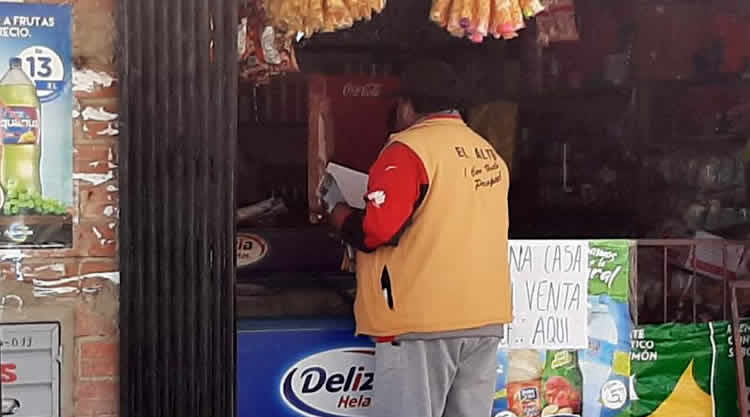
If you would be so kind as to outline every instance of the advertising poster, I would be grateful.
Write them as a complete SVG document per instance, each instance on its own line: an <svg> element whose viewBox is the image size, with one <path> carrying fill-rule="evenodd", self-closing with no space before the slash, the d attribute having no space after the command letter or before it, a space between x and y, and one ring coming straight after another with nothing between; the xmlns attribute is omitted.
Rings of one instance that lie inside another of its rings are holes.
<svg viewBox="0 0 750 417"><path fill-rule="evenodd" d="M63 5L0 3L0 136L2 140L0 148L0 247L69 247L72 243L72 223L73 189L72 176L73 154L72 122L73 98L71 86L72 62L71 7Z"/></svg>
<svg viewBox="0 0 750 417"><path fill-rule="evenodd" d="M573 241L569 242L539 242L525 262L525 269L533 268L539 282L549 281L540 296L534 293L532 308L534 315L553 318L548 320L557 324L556 334L567 335L534 340L518 344L516 334L538 331L536 324L530 326L525 322L520 322L524 316L517 313L506 343L498 352L497 382L492 417L536 417L559 416L608 417L626 416L629 403L629 365L631 321L628 301L631 266L631 243L626 241ZM514 264L526 242L512 241L511 246L511 273L514 289L514 311L528 307L523 305L529 300L528 282L534 282L517 273L520 264ZM575 292L578 287L586 289L581 297L584 308L579 308ZM582 343L584 349L574 349ZM582 286L580 279L588 285Z"/></svg>
<svg viewBox="0 0 750 417"><path fill-rule="evenodd" d="M514 295L514 324L506 328L505 341L497 352L496 391L490 417L540 417L545 416L628 417L630 381L630 337L632 328L628 301L632 260L632 243L628 241L582 241L512 241L510 261ZM377 399L374 390L374 346L368 337L354 337L353 320L304 320L239 321L237 331L238 417L366 417Z"/></svg>

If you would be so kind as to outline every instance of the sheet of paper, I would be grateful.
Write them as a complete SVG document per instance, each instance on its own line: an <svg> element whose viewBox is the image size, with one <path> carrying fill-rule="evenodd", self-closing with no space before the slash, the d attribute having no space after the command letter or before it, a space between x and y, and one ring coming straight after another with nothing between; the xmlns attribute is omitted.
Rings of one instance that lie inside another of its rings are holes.
<svg viewBox="0 0 750 417"><path fill-rule="evenodd" d="M513 294L514 317L509 336L508 344L511 349L558 350L577 349L586 349L588 345L588 282L590 273L588 241L545 241L515 240L510 243L509 252L510 266Z"/></svg>
<svg viewBox="0 0 750 417"><path fill-rule="evenodd" d="M367 191L368 175L339 164L329 162L325 170L334 177L348 205L355 208L361 209L365 209L365 202L364 197Z"/></svg>

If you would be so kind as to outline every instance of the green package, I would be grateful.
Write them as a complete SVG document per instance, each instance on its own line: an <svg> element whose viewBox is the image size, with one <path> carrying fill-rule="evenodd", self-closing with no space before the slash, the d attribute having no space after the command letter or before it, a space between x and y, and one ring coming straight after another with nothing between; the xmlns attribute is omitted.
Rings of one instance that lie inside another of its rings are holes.
<svg viewBox="0 0 750 417"><path fill-rule="evenodd" d="M634 329L632 336L631 367L634 378L635 396L631 404L631 416L636 417L737 417L739 413L737 399L737 384L731 324L725 321L694 324L669 324L644 326Z"/></svg>
<svg viewBox="0 0 750 417"><path fill-rule="evenodd" d="M542 374L542 378L545 408L550 406L554 406L554 410L563 414L580 414L582 402L583 386L582 374L579 364L577 351L569 350L559 350L546 352L545 366Z"/></svg>
<svg viewBox="0 0 750 417"><path fill-rule="evenodd" d="M634 262L632 258L635 251L631 250L633 244L629 241L620 240L616 241L607 241L603 240L590 242L589 262L590 266L589 295L609 295L613 300L624 303L629 301L630 265Z"/></svg>

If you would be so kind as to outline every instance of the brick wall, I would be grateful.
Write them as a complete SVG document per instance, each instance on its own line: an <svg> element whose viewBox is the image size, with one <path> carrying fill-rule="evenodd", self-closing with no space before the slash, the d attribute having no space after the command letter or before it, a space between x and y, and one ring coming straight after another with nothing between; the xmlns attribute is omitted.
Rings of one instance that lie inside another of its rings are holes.
<svg viewBox="0 0 750 417"><path fill-rule="evenodd" d="M107 76L117 78L114 56L115 23L114 18L115 0L25 0L29 3L73 4L73 23L74 65L78 71L89 71L95 80L92 90L76 92L76 115L74 123L74 190L75 194L74 245L72 249L48 251L29 251L24 254L22 273L28 288L26 297L33 297L29 301L66 306L75 311L75 346L73 404L73 417L115 416L118 412L118 326L117 322L119 282L117 251L118 199L117 176L117 136L118 90L116 81L106 88ZM0 279L13 280L17 278L12 265L2 264L0 268ZM96 120L88 117L87 107L108 112ZM50 287L39 285L40 280L50 282ZM64 410L63 415L72 415Z"/></svg>

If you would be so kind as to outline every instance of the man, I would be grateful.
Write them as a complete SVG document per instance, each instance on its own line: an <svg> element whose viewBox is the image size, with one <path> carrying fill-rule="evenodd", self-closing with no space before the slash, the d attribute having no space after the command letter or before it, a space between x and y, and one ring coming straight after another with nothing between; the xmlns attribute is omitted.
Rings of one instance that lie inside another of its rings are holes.
<svg viewBox="0 0 750 417"><path fill-rule="evenodd" d="M460 82L451 67L441 62L422 62L406 68L401 78L403 90L396 111L397 133L392 136L370 170L365 212L357 211L346 205L334 180L329 176L320 188L321 197L330 214L330 221L348 244L356 248L357 292L355 307L357 333L371 336L376 342L375 396L371 417L485 417L490 415L496 376L496 352L505 324L512 320L508 259L508 168L489 143L467 127L456 110Z"/></svg>

